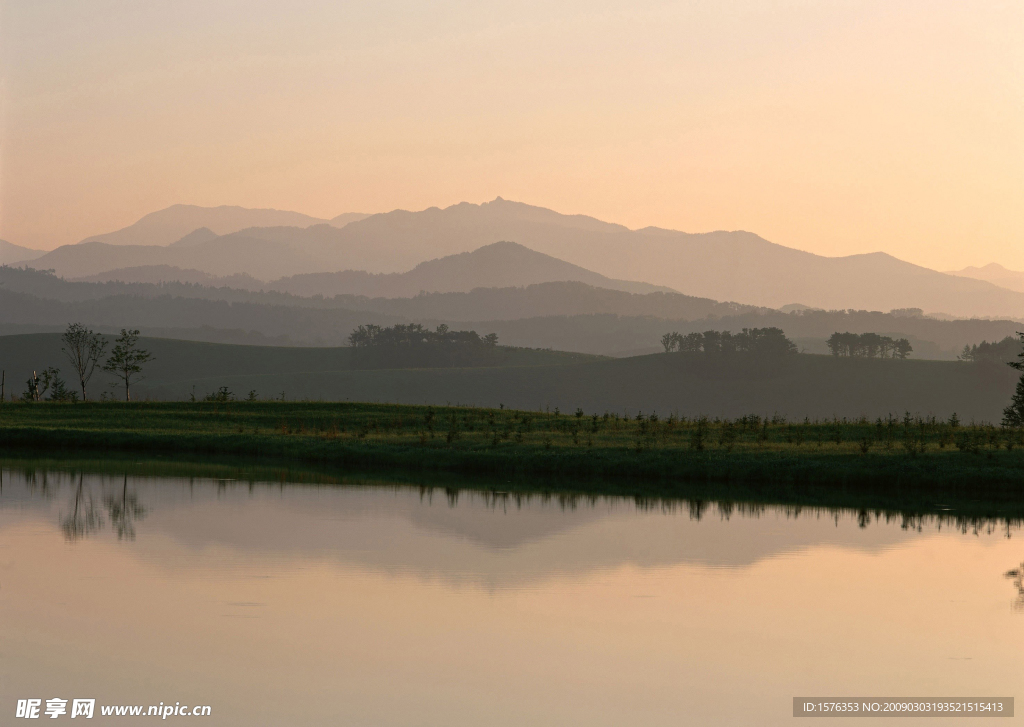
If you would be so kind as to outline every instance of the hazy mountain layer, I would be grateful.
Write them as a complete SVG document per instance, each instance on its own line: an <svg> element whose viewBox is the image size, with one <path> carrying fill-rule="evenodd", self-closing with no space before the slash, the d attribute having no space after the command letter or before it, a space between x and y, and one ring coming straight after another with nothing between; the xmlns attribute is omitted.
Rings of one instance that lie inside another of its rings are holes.
<svg viewBox="0 0 1024 727"><path fill-rule="evenodd" d="M289 244L236 234L214 238L210 241L191 244L162 246L152 245L116 245L95 241L63 246L33 261L33 267L40 269L54 269L58 275L75 278L92 276L111 270L136 267L165 266L198 270L217 277L245 274L261 279L274 279L282 276L322 269L322 262L315 257Z"/></svg>
<svg viewBox="0 0 1024 727"><path fill-rule="evenodd" d="M252 227L290 226L302 228L325 223L340 226L367 216L355 213L343 214L331 220L320 219L296 212L268 209L250 209L234 206L204 207L179 204L147 215L128 227L113 232L86 237L82 242L99 241L114 245L169 245L195 230L206 227L219 236Z"/></svg>
<svg viewBox="0 0 1024 727"><path fill-rule="evenodd" d="M796 303L829 309L848 308L882 310L911 307L963 316L1024 316L1024 293L1005 290L986 282L948 275L907 263L882 253L829 258L776 245L748 232L717 232L693 234L651 228L635 231L583 217L564 215L500 199L481 205L465 204L413 213L397 211L370 217L332 233L353 258L359 257L366 269L384 271L429 249L433 255L473 249L490 238L512 240L536 250L605 275L662 285L696 296L773 307Z"/></svg>
<svg viewBox="0 0 1024 727"><path fill-rule="evenodd" d="M169 282L191 284L220 288L225 287L249 291L257 291L266 287L267 283L245 274L239 274L220 277L192 269L183 269L175 266L158 264L117 269L90 276L76 278L74 282L93 283L103 283L148 284L157 285Z"/></svg>
<svg viewBox="0 0 1024 727"><path fill-rule="evenodd" d="M449 321L604 313L691 320L713 318L760 310L753 307L696 298L672 292L640 294L594 287L580 282L554 282L507 288L477 288L465 293L428 293L406 298L371 297L347 294L330 297L302 297L280 292L209 286L203 278L229 283L231 278L212 278L196 271L181 271L198 280L194 282L148 283L66 281L48 273L11 267L0 267L0 285L7 291L25 293L42 298L71 302L102 299L113 296L176 297L276 305L370 311L413 318L418 317ZM235 280L247 286L258 281L237 275ZM159 275L162 268L145 268L139 270Z"/></svg>
<svg viewBox="0 0 1024 727"><path fill-rule="evenodd" d="M194 269L183 269L164 263L117 269L77 278L86 281L155 282L176 281L284 292L301 296L350 294L378 297L412 297L421 292L467 292L476 288L523 286L556 281L577 281L601 288L637 293L672 292L668 289L644 283L611 279L511 242L498 242L469 253L462 253L422 263L407 273L376 274L352 270L333 273L308 273L285 277L267 283L244 277L248 272L225 278ZM272 240L228 236L209 240L202 231L196 231L170 246L161 248L144 247L116 248L108 246L94 260L112 260L123 251L149 259L188 260L206 270L224 265L224 253L229 252L227 265L244 253L243 246L264 252L278 269L297 264L306 264L310 261L290 252L282 256ZM83 259L82 250L96 242L60 250L63 260ZM266 261L258 259L245 264L251 270L256 266L266 270ZM50 263L58 257L55 252L39 265Z"/></svg>
<svg viewBox="0 0 1024 727"><path fill-rule="evenodd" d="M660 350L660 337L668 331L740 330L746 327L779 326L806 351L825 352L824 340L835 331L872 332L910 339L919 358L954 358L966 344L1000 340L1021 326L1013 321L966 320L944 321L924 317L851 311L805 311L788 313L699 299L672 293L633 294L591 287L581 283L547 283L523 288L479 289L466 293L439 293L399 299L340 296L332 298L304 298L276 292L254 292L177 283L161 285L69 282L44 273L0 267L0 325L7 330L51 330L76 320L114 332L122 327L139 327L148 332L200 340L271 342L281 345L343 345L354 326L367 323L420 322L432 327L440 323L498 333L501 343L609 355L632 355Z"/></svg>
<svg viewBox="0 0 1024 727"><path fill-rule="evenodd" d="M6 265L34 260L44 255L45 251L31 249L0 240L0 265Z"/></svg>
<svg viewBox="0 0 1024 727"><path fill-rule="evenodd" d="M461 253L421 263L407 273L375 274L354 271L306 274L278 280L267 285L266 289L307 296L317 294L328 296L350 294L384 297L411 297L420 292L467 292L476 288L499 288L560 281L575 281L601 288L638 293L674 291L645 283L615 280L511 242L497 242L466 253Z"/></svg>
<svg viewBox="0 0 1024 727"><path fill-rule="evenodd" d="M40 259L40 267L53 268L68 276L92 275L117 268L159 264L196 269L214 275L247 274L264 279L314 272L361 269L374 274L404 272L427 260L470 251L501 240L509 240L612 279L645 281L696 296L770 307L799 303L820 308L885 310L912 307L959 316L1024 316L1024 293L999 287L989 282L937 272L879 253L830 258L787 248L744 231L691 234L654 228L634 230L582 216L572 216L500 199L480 205L463 203L444 209L433 208L417 212L395 211L354 221L339 229L328 224L254 229L232 232L175 256L147 256L125 248L120 256L95 248L80 256L67 256L65 247ZM218 229L192 216L187 230L181 227L161 238L168 244L201 226ZM134 238L126 233L117 240L128 243Z"/></svg>
<svg viewBox="0 0 1024 727"><path fill-rule="evenodd" d="M995 263L980 267L968 267L958 271L952 271L948 274L986 281L1000 287L1024 293L1024 272L1011 270Z"/></svg>

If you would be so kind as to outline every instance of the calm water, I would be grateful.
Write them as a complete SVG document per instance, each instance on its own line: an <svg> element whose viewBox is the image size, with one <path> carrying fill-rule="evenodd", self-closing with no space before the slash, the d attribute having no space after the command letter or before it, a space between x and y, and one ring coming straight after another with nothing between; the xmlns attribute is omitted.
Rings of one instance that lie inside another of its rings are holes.
<svg viewBox="0 0 1024 727"><path fill-rule="evenodd" d="M1006 574L1024 561L1024 541L1018 528L998 525L964 530L937 521L859 520L854 513L680 505L644 509L626 500L526 500L407 487L339 487L6 469L0 498L0 724L11 724L18 698L96 698L98 704L205 704L213 707L207 725L790 725L793 695L1024 696L1024 593L1020 580ZM101 718L89 724L153 724L154 719Z"/></svg>

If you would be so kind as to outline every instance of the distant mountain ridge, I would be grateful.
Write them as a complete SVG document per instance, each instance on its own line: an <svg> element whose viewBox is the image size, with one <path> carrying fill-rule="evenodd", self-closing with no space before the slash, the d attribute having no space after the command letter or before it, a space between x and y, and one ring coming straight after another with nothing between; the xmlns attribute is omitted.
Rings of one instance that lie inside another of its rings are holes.
<svg viewBox="0 0 1024 727"><path fill-rule="evenodd" d="M302 228L320 224L342 225L369 216L356 213L343 214L330 220L318 218L296 212L271 209L252 209L235 206L206 207L179 204L147 215L131 225L116 231L87 237L80 242L102 242L112 245L128 245L161 246L171 244L199 228L207 228L217 235L223 235L253 227L288 226Z"/></svg>
<svg viewBox="0 0 1024 727"><path fill-rule="evenodd" d="M407 298L422 292L466 292L478 288L518 287L550 282L576 281L600 288L634 293L675 292L668 288L644 283L611 279L511 242L497 242L466 253L461 253L421 263L410 271L403 273L376 274L352 270L329 273L304 273L265 282L240 274L228 278L212 276L195 269L186 270L168 265L152 265L116 270L78 278L82 281L95 282L117 281L154 283L175 281L258 290L278 291L300 296L322 295L329 297L342 294L381 297ZM201 231L197 231L169 247L195 248L204 244L201 240L193 245L187 240Z"/></svg>
<svg viewBox="0 0 1024 727"><path fill-rule="evenodd" d="M313 273L353 270L376 274L404 273L427 260L468 252L504 239L613 280L635 280L669 288L694 296L774 308L797 302L814 308L881 310L917 308L958 317L1024 317L1024 292L1000 287L988 281L933 271L880 253L829 258L775 244L747 231L722 231L693 234L653 228L633 230L580 215L567 215L499 198L484 204L461 203L444 209L432 208L418 212L397 210L352 221L340 229L327 224L246 228L182 249L135 246L118 247L98 242L60 248L38 259L36 265L70 277L91 276L114 269L150 265L169 265L220 276L244 273L263 280ZM166 241L172 243L202 226L219 231L211 225L197 225Z"/></svg>
<svg viewBox="0 0 1024 727"><path fill-rule="evenodd" d="M472 252L459 253L421 263L407 273L374 274L358 271L304 274L284 278L268 284L265 289L305 296L318 294L329 296L344 294L391 298L411 297L421 292L435 293L466 292L479 288L498 288L517 287L553 282L580 282L594 287L633 293L676 292L668 288L645 283L612 279L542 253L538 253L514 242L501 241L484 246Z"/></svg>
<svg viewBox="0 0 1024 727"><path fill-rule="evenodd" d="M636 294L593 287L579 282L556 282L509 288L478 288L466 293L428 293L409 298L372 298L364 296L299 297L284 293L208 287L193 284L105 283L72 282L44 272L0 266L0 331L58 330L74 320L115 332L122 327L138 327L150 333L197 340L266 342L281 345L342 345L355 325L417 322L432 326L442 323L497 333L503 342L515 345L613 355L657 352L662 334L777 326L808 351L825 353L825 341L834 331L869 332L912 339L915 358L955 358L965 345L1000 340L1021 328L1019 323L1007 320L945 320L894 313L810 310L790 313L669 293Z"/></svg>
<svg viewBox="0 0 1024 727"><path fill-rule="evenodd" d="M7 265L25 262L37 259L45 254L45 251L28 248L13 244L0 239L0 264Z"/></svg>
<svg viewBox="0 0 1024 727"><path fill-rule="evenodd" d="M1008 269L996 263L991 263L982 267L968 267L958 271L950 271L948 274L985 281L1006 289L1024 292L1024 272Z"/></svg>

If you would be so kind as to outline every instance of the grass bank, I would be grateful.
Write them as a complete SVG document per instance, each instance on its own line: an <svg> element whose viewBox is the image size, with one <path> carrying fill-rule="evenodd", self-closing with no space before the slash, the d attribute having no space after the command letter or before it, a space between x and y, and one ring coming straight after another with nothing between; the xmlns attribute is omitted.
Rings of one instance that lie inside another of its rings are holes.
<svg viewBox="0 0 1024 727"><path fill-rule="evenodd" d="M306 402L72 403L3 404L0 408L0 448L5 456L69 456L77 452L146 454L195 459L215 455L347 469L388 468L419 473L449 473L498 477L520 488L539 478L558 478L564 487L589 492L647 497L699 496L705 490L710 498L725 484L740 498L853 507L935 508L950 500L1016 509L1024 502L1024 433L987 426L965 426L919 418L787 422L756 417L716 421L556 412L533 412L498 409Z"/></svg>

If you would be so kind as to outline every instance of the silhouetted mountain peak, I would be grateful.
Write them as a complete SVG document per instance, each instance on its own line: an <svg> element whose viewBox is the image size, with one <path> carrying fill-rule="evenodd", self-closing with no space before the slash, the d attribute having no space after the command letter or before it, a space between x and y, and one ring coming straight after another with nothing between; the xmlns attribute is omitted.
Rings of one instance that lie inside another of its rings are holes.
<svg viewBox="0 0 1024 727"><path fill-rule="evenodd" d="M0 239L0 264L6 265L27 262L38 258L44 255L46 251L36 250L13 244Z"/></svg>

